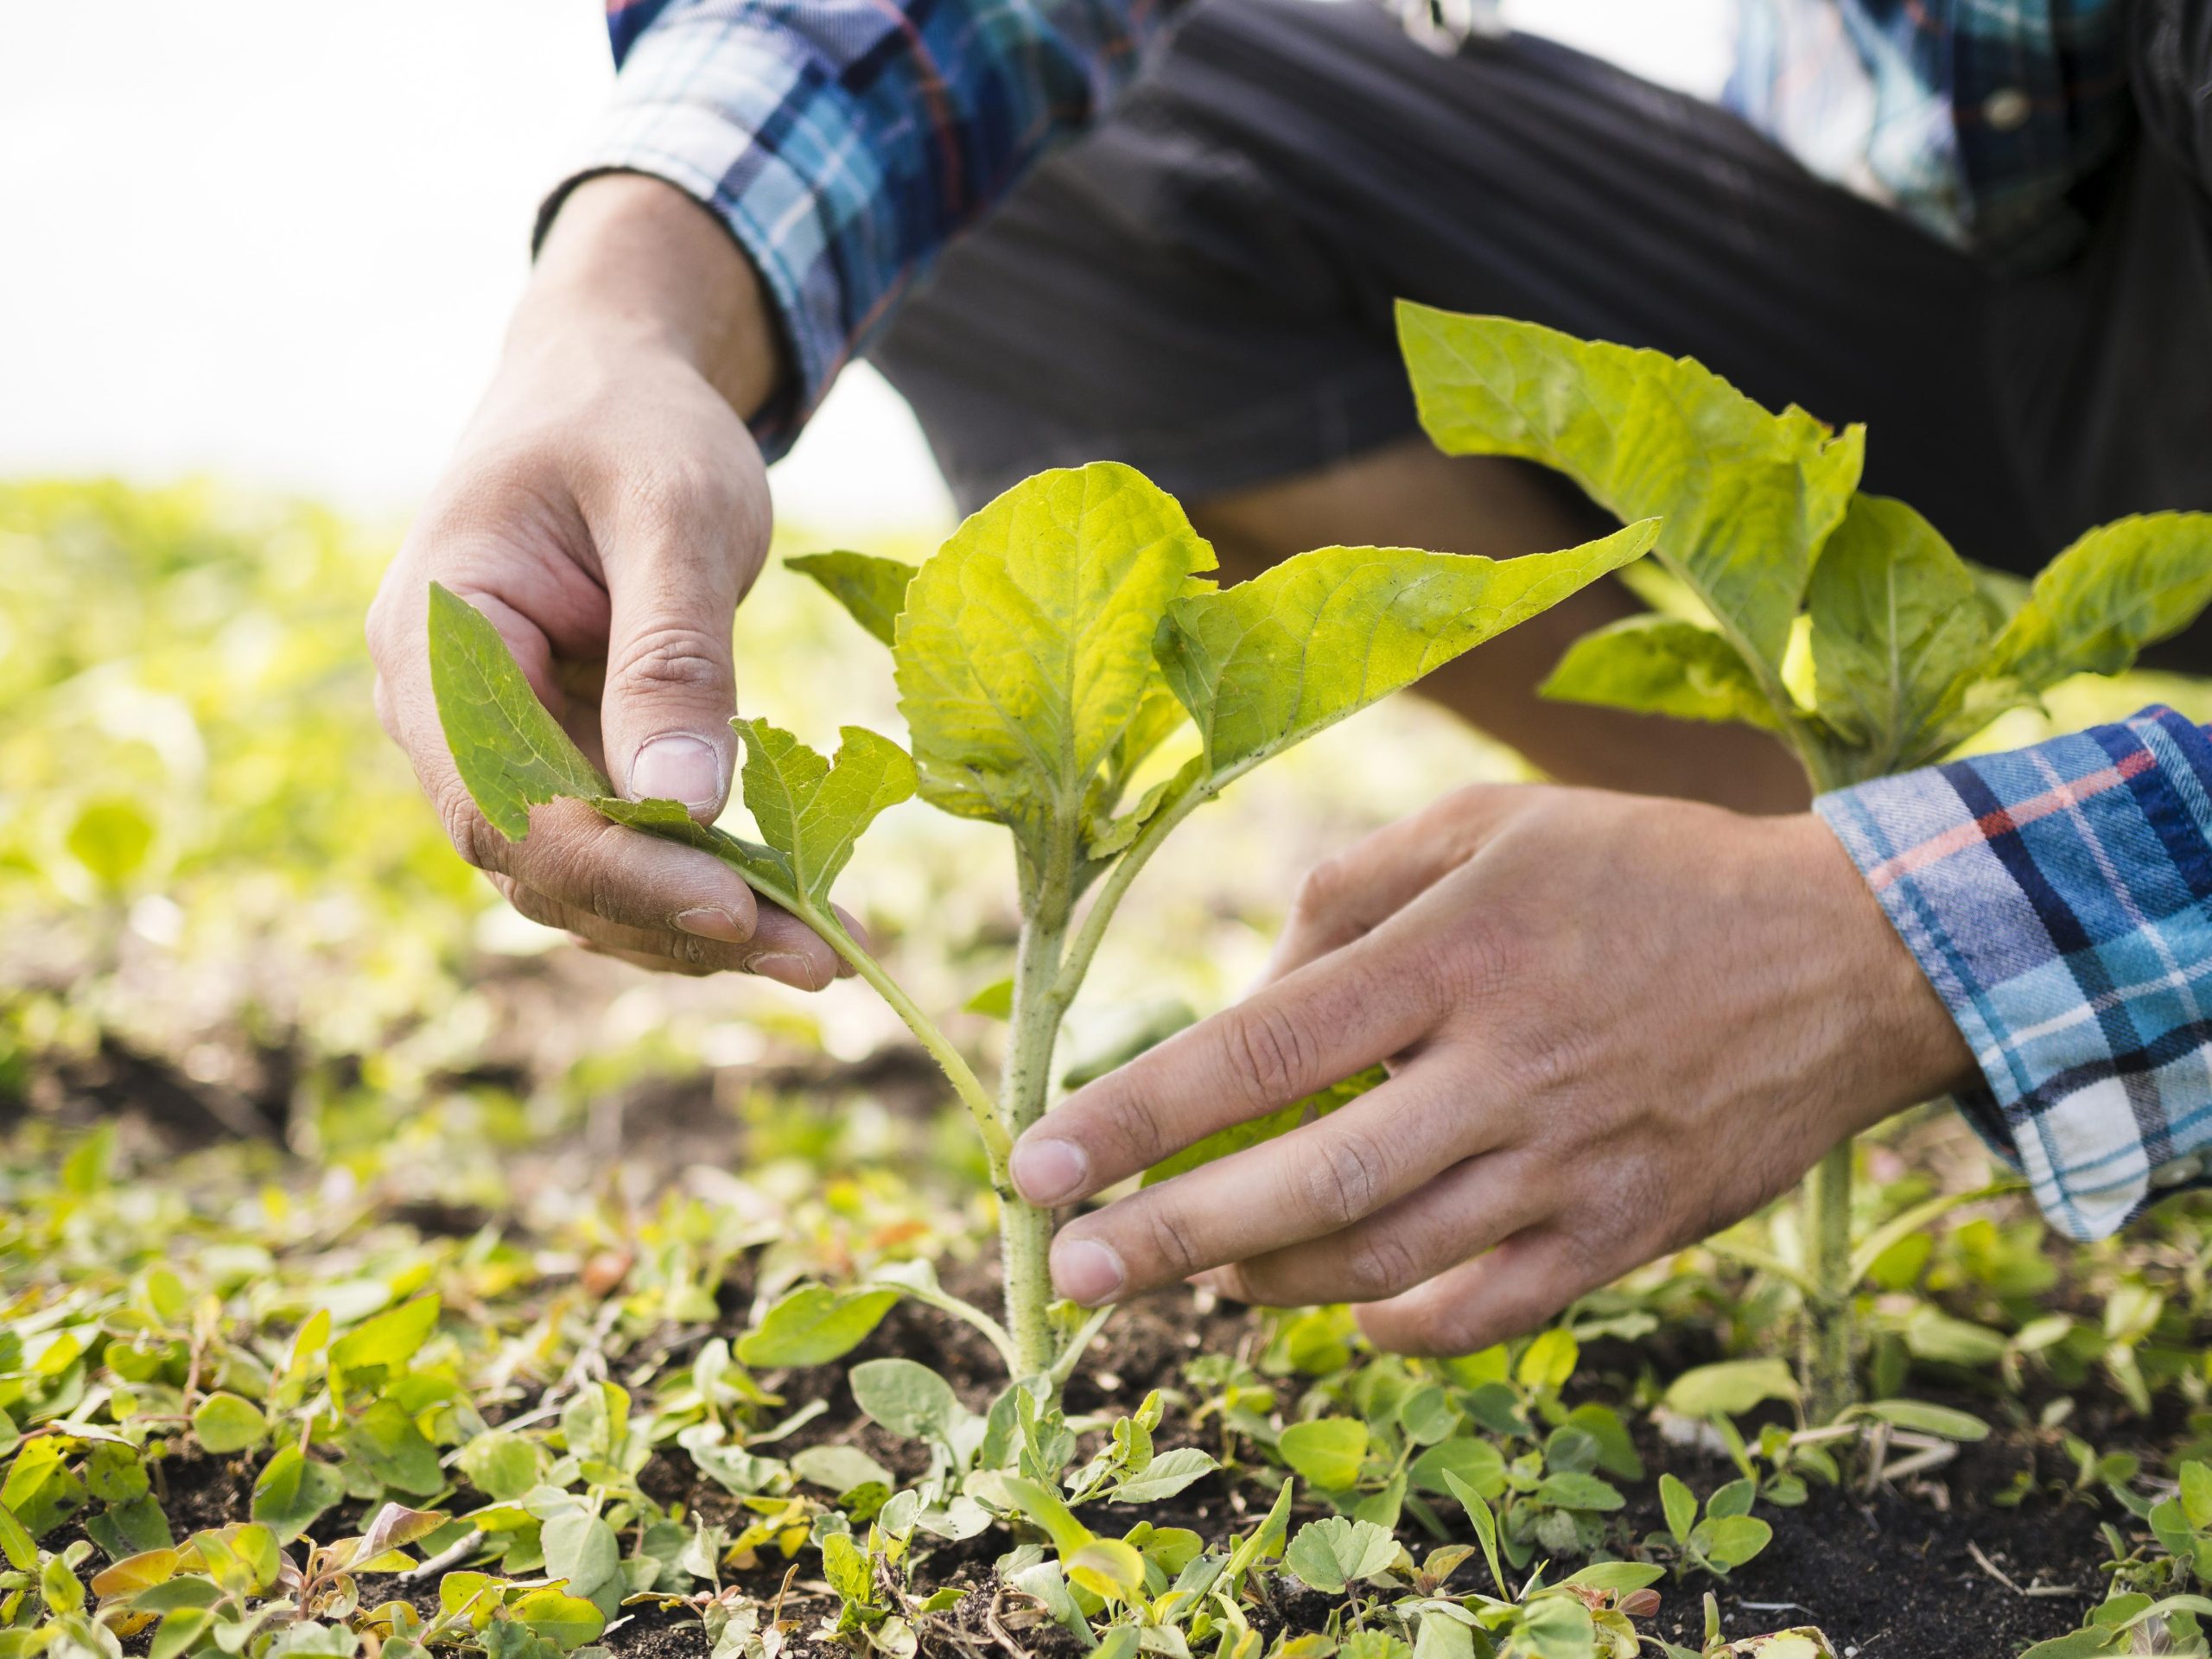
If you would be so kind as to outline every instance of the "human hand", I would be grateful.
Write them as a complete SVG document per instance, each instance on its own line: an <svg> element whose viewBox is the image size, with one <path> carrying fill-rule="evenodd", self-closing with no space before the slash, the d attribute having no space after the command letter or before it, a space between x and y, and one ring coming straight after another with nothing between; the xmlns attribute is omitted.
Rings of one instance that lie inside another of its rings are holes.
<svg viewBox="0 0 2212 1659"><path fill-rule="evenodd" d="M1319 868L1306 880L1262 985L1249 998L1071 1096L1016 1144L1011 1173L1031 1203L1065 1205L1097 1192L1211 1133L1387 1060L1389 1080L1321 1121L1078 1217L1055 1237L1051 1264L1061 1294L1095 1304L1194 1274L1232 1297L1275 1305L1350 1300L1377 1345L1407 1352L1467 1353L1528 1329L1626 1270L1733 1223L1784 1190L1840 1140L1973 1075L1973 1060L1954 1024L1844 851L1811 814L1760 819L1684 803L1545 785L1463 789Z"/></svg>
<svg viewBox="0 0 2212 1659"><path fill-rule="evenodd" d="M455 772L432 697L426 638L427 585L437 580L488 615L550 709L624 796L673 798L710 822L726 803L734 758L731 620L766 556L771 516L763 463L737 409L764 403L777 374L775 338L750 266L697 207L658 181L620 175L586 181L563 207L510 335L501 365L452 462L385 577L367 622L380 720L409 757L456 848L531 918L569 931L591 947L643 965L682 971L752 970L805 989L828 984L841 964L804 925L755 897L731 868L705 853L611 824L574 800L537 808L526 841L510 844L481 817Z"/></svg>

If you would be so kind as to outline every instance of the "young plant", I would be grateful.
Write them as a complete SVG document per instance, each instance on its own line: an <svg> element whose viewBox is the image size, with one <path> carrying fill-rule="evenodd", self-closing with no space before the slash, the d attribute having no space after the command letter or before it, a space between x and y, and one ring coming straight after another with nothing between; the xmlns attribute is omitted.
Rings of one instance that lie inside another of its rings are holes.
<svg viewBox="0 0 2212 1659"><path fill-rule="evenodd" d="M846 552L797 561L890 648L912 751L852 726L830 760L761 718L741 719L743 798L760 840L696 823L677 803L619 799L542 706L490 622L459 597L434 585L429 610L434 689L460 775L494 828L516 841L528 833L530 807L561 797L582 798L613 822L685 842L727 861L761 894L806 921L900 1015L971 1113L999 1200L1006 1310L1003 1324L931 1287L923 1298L969 1319L993 1341L1013 1378L1063 1380L1096 1328L1096 1319L1054 1319L1046 1261L1052 1217L1020 1201L1006 1173L1011 1143L1046 1110L1061 1023L1128 886L1189 814L1258 765L1642 554L1657 531L1646 522L1583 546L1503 562L1399 549L1330 547L1300 555L1246 583L1222 589L1207 576L1216 560L1174 501L1128 467L1103 463L1032 477L976 512L920 568ZM1014 839L1021 919L1013 976L1007 1057L996 1094L834 912L829 892L874 817L916 792L944 811L1002 824ZM1130 801L1141 769L1187 725L1196 753Z"/></svg>
<svg viewBox="0 0 2212 1659"><path fill-rule="evenodd" d="M1571 337L1538 326L1401 304L1398 325L1425 429L1446 454L1519 456L1562 471L1597 503L1626 519L1663 516L1666 531L1654 555L1672 579L1668 610L1614 624L1575 644L1546 684L1548 696L1693 720L1745 722L1770 734L1796 756L1815 791L1830 791L1932 762L2072 674L2120 672L2144 646L2181 631L2212 601L2212 515L2165 512L2131 518L2086 532L2028 585L1970 565L1910 505L1859 489L1866 435L1855 425L1839 434L1796 407L1773 414L1692 360ZM1802 1363L1813 1415L1824 1421L1855 1396L1850 1224L1853 1147L1847 1141L1823 1158L1804 1189L1808 1332Z"/></svg>

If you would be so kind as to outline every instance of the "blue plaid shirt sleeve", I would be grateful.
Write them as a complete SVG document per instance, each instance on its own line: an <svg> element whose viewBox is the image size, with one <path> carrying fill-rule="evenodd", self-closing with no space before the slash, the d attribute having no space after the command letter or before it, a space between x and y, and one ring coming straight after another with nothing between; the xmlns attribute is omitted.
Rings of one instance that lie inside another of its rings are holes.
<svg viewBox="0 0 2212 1659"><path fill-rule="evenodd" d="M1973 757L1824 796L1815 806L1862 871L1955 1019L1978 1060L1985 1081L1958 1103L1993 1149L2023 1172L2050 1221L2077 1239L2107 1236L2171 1188L2204 1184L2212 1154L2212 736L2170 709L2150 708L2133 718L2007 753Z"/></svg>
<svg viewBox="0 0 2212 1659"><path fill-rule="evenodd" d="M1161 0L612 0L607 22L620 70L611 111L575 171L540 213L540 236L569 187L597 172L632 171L656 175L690 194L720 217L760 272L789 343L797 384L753 424L771 457L785 449L844 362L864 348L949 237L982 213L1052 143L1090 122L1127 82L1170 3Z"/></svg>

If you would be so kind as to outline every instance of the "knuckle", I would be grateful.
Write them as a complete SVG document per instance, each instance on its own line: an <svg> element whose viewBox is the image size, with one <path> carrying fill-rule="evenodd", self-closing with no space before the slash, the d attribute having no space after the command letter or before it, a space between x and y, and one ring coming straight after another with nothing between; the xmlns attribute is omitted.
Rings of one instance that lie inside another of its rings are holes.
<svg viewBox="0 0 2212 1659"><path fill-rule="evenodd" d="M1294 897L1292 910L1294 918L1310 924L1324 922L1335 917L1341 911L1351 879L1351 864L1341 855L1335 855L1311 867L1300 880Z"/></svg>
<svg viewBox="0 0 2212 1659"><path fill-rule="evenodd" d="M1395 1231L1373 1229L1352 1242L1343 1265L1349 1300L1363 1301L1384 1300L1412 1287L1422 1279L1410 1243Z"/></svg>
<svg viewBox="0 0 2212 1659"><path fill-rule="evenodd" d="M1130 1167L1147 1167L1168 1152L1167 1127L1153 1099L1141 1090L1117 1083L1096 1100L1096 1106L1104 1134L1122 1152L1124 1162Z"/></svg>
<svg viewBox="0 0 2212 1659"><path fill-rule="evenodd" d="M1316 1045L1300 1020L1274 1001L1246 1003L1225 1014L1223 1039L1230 1084L1255 1111L1281 1105L1306 1091L1304 1085L1313 1075L1319 1061Z"/></svg>
<svg viewBox="0 0 2212 1659"><path fill-rule="evenodd" d="M1377 1144L1363 1135L1323 1128L1313 1134L1312 1147L1300 1160L1301 1200L1307 1213L1334 1229L1344 1229L1372 1211L1379 1201L1388 1176L1385 1158Z"/></svg>
<svg viewBox="0 0 2212 1659"><path fill-rule="evenodd" d="M628 637L607 670L609 684L632 690L669 690L686 692L720 692L730 687L733 677L727 642L693 624L673 619L657 619Z"/></svg>
<svg viewBox="0 0 2212 1659"><path fill-rule="evenodd" d="M1200 1259L1196 1240L1188 1223L1173 1202L1163 1202L1151 1206L1147 1216L1147 1242L1150 1252L1166 1271L1179 1278L1196 1272L1209 1264Z"/></svg>

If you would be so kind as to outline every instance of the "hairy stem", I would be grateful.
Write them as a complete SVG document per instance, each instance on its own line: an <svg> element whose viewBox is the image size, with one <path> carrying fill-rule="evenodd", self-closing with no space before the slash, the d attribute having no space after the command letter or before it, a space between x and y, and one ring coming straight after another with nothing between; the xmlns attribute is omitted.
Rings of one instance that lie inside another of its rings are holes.
<svg viewBox="0 0 2212 1659"><path fill-rule="evenodd" d="M1816 1425L1828 1423L1855 1400L1854 1333L1851 1310L1855 1286L1850 1235L1853 1141L1847 1138L1827 1154L1808 1177L1801 1205L1811 1293L1808 1294L1801 1365L1807 1390L1809 1419Z"/></svg>
<svg viewBox="0 0 2212 1659"><path fill-rule="evenodd" d="M1014 1140L1043 1115L1049 1095L1053 1052L1066 1001L1058 994L1071 887L1065 873L1049 873L1037 883L1023 919L1014 979L1008 1054L1002 1082L1000 1116L1003 1134ZM1001 1197L1000 1220L1007 1326L1014 1348L1015 1377L1050 1373L1057 1356L1048 1311L1052 1301L1048 1255L1053 1229L1052 1213L1020 1200L1009 1188Z"/></svg>

